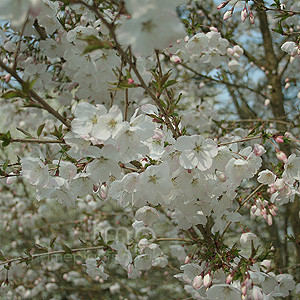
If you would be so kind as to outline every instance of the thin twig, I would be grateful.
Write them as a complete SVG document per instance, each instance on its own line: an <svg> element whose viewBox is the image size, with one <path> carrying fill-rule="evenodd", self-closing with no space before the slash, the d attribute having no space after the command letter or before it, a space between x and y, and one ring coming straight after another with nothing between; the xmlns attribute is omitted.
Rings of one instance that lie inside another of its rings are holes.
<svg viewBox="0 0 300 300"><path fill-rule="evenodd" d="M66 143L62 140L56 140L50 139L52 140L48 139L50 140L44 139L26 139L14 138L16 139L11 139L11 142L26 143L32 143L47 144L56 143L63 144Z"/></svg>
<svg viewBox="0 0 300 300"><path fill-rule="evenodd" d="M41 104L43 108L59 120L69 129L71 129L71 126L68 120L67 120L58 112L54 109L43 99L33 90L31 89L28 96L31 98L32 98ZM22 78L18 75L16 71L15 71L11 68L7 66L0 60L0 67L10 74L23 86L26 84Z"/></svg>
<svg viewBox="0 0 300 300"><path fill-rule="evenodd" d="M1 262L0 261L0 265L6 265L11 264L11 263L20 261L20 262L28 260L32 260L40 257L56 255L57 254L67 254L69 253L64 250L56 250L58 251L54 251L43 253L35 254L25 257L20 257L11 259ZM70 249L70 252L75 253L85 251L92 251L102 249L106 246L95 246L93 247L80 248L74 249Z"/></svg>
<svg viewBox="0 0 300 300"><path fill-rule="evenodd" d="M245 199L239 206L235 211L235 213L239 211L244 205L246 203L253 197L256 193L257 192L265 185L263 184L262 184L258 186L250 195L245 198ZM230 221L229 221L226 226L221 236L221 238L222 238L232 222Z"/></svg>

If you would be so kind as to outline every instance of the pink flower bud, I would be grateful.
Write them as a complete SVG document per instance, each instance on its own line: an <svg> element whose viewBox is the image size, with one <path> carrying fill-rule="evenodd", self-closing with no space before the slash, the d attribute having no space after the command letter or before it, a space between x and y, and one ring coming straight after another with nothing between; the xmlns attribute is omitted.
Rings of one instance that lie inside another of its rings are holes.
<svg viewBox="0 0 300 300"><path fill-rule="evenodd" d="M128 84L133 84L134 82L135 81L131 78L130 78L127 80Z"/></svg>
<svg viewBox="0 0 300 300"><path fill-rule="evenodd" d="M254 19L255 19L254 15L252 13L251 11L249 17L251 24L254 24L255 23Z"/></svg>
<svg viewBox="0 0 300 300"><path fill-rule="evenodd" d="M6 74L4 77L6 83L10 82L11 78L11 74Z"/></svg>
<svg viewBox="0 0 300 300"><path fill-rule="evenodd" d="M275 142L278 143L283 143L284 142L283 137L284 136L278 136L275 138Z"/></svg>
<svg viewBox="0 0 300 300"><path fill-rule="evenodd" d="M256 144L255 144L253 148L253 149L255 155L260 157L261 156L265 153L266 153L266 151L262 145Z"/></svg>
<svg viewBox="0 0 300 300"><path fill-rule="evenodd" d="M225 7L229 2L230 1L227 1L223 2L217 6L217 9L221 9Z"/></svg>
<svg viewBox="0 0 300 300"><path fill-rule="evenodd" d="M232 48L228 48L227 51L227 52L229 55L233 55L234 54L234 50Z"/></svg>
<svg viewBox="0 0 300 300"><path fill-rule="evenodd" d="M199 275L195 277L193 281L193 288L198 290L199 289L200 289L203 284L203 279L201 275Z"/></svg>
<svg viewBox="0 0 300 300"><path fill-rule="evenodd" d="M285 163L287 163L287 158L286 154L282 151L278 151L276 154L277 159Z"/></svg>
<svg viewBox="0 0 300 300"><path fill-rule="evenodd" d="M227 20L228 19L232 16L233 12L232 10L228 10L227 13L226 11L223 17L223 20Z"/></svg>
<svg viewBox="0 0 300 300"><path fill-rule="evenodd" d="M217 170L216 171L216 175L221 182L225 182L227 178L226 177L225 173L221 172Z"/></svg>
<svg viewBox="0 0 300 300"><path fill-rule="evenodd" d="M232 282L233 278L233 273L232 273L228 275L226 279L226 284L230 284Z"/></svg>
<svg viewBox="0 0 300 300"><path fill-rule="evenodd" d="M99 193L101 198L105 200L107 198L108 194L108 189L106 185L102 185L100 189L100 193Z"/></svg>
<svg viewBox="0 0 300 300"><path fill-rule="evenodd" d="M241 18L242 22L245 22L246 18L247 18L248 14L246 7L242 10L241 14Z"/></svg>
<svg viewBox="0 0 300 300"><path fill-rule="evenodd" d="M266 221L269 226L273 225L272 224L272 215L268 214L267 216L266 214Z"/></svg>
<svg viewBox="0 0 300 300"><path fill-rule="evenodd" d="M218 32L218 29L217 28L212 26L212 27L209 28L210 30L214 32Z"/></svg>
<svg viewBox="0 0 300 300"><path fill-rule="evenodd" d="M207 287L211 284L212 280L212 278L210 274L211 273L207 273L204 277L203 280L203 284L206 288Z"/></svg>
<svg viewBox="0 0 300 300"><path fill-rule="evenodd" d="M265 106L268 106L270 103L270 99L266 99L264 103Z"/></svg>
<svg viewBox="0 0 300 300"><path fill-rule="evenodd" d="M185 264L189 263L190 259L189 255L188 257L187 255L184 262Z"/></svg>
<svg viewBox="0 0 300 300"><path fill-rule="evenodd" d="M177 56L177 55L173 55L170 57L170 61L174 63L181 63L181 61L180 57Z"/></svg>

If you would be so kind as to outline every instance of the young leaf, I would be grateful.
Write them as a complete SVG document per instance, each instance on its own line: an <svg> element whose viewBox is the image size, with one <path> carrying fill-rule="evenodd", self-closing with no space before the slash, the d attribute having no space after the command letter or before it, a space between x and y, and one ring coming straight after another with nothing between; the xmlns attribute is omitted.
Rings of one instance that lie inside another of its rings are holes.
<svg viewBox="0 0 300 300"><path fill-rule="evenodd" d="M37 130L37 136L40 137L40 134L41 136L43 130L45 126L45 122L44 124L40 125Z"/></svg>

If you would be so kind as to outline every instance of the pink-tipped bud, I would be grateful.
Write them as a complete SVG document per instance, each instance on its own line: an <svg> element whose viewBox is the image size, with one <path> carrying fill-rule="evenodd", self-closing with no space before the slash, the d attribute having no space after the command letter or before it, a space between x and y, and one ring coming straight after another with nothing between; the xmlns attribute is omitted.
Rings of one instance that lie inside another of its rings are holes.
<svg viewBox="0 0 300 300"><path fill-rule="evenodd" d="M242 10L241 14L241 18L242 22L245 22L246 18L247 18L248 14L246 7Z"/></svg>
<svg viewBox="0 0 300 300"><path fill-rule="evenodd" d="M127 84L133 84L134 82L134 81L132 78L128 78L127 82L129 83Z"/></svg>
<svg viewBox="0 0 300 300"><path fill-rule="evenodd" d="M274 209L272 208L270 208L269 211L272 216L276 216L276 213Z"/></svg>
<svg viewBox="0 0 300 300"><path fill-rule="evenodd" d="M266 99L264 103L265 106L268 106L270 103L271 102L270 99Z"/></svg>
<svg viewBox="0 0 300 300"><path fill-rule="evenodd" d="M247 286L245 285L243 285L241 289L242 295L246 295L247 291Z"/></svg>
<svg viewBox="0 0 300 300"><path fill-rule="evenodd" d="M187 255L185 258L184 264L185 262L185 264L189 263L190 259L190 256Z"/></svg>
<svg viewBox="0 0 300 300"><path fill-rule="evenodd" d="M221 182L225 182L227 178L226 177L225 173L221 172L217 170L216 171L216 175Z"/></svg>
<svg viewBox="0 0 300 300"><path fill-rule="evenodd" d="M226 11L223 17L223 20L227 20L228 19L232 16L233 12L232 10L227 10L229 11Z"/></svg>
<svg viewBox="0 0 300 300"><path fill-rule="evenodd" d="M234 54L234 50L231 48L227 48L227 52L229 55L233 55Z"/></svg>
<svg viewBox="0 0 300 300"><path fill-rule="evenodd" d="M6 83L10 82L11 78L11 74L6 74L4 77Z"/></svg>
<svg viewBox="0 0 300 300"><path fill-rule="evenodd" d="M251 24L254 24L255 22L255 18L253 14L252 13L251 11L249 17Z"/></svg>
<svg viewBox="0 0 300 300"><path fill-rule="evenodd" d="M178 55L173 55L170 57L170 61L177 64L180 63L181 63L181 61L180 57L176 56Z"/></svg>
<svg viewBox="0 0 300 300"><path fill-rule="evenodd" d="M263 146L259 144L255 144L253 147L253 150L255 155L260 157L261 156L265 153L266 153L266 151Z"/></svg>
<svg viewBox="0 0 300 300"><path fill-rule="evenodd" d="M276 154L277 159L285 163L287 163L287 158L286 154L282 151L278 151Z"/></svg>
<svg viewBox="0 0 300 300"><path fill-rule="evenodd" d="M268 216L267 214L265 219L268 225L271 226L272 224L272 215L268 214Z"/></svg>
<svg viewBox="0 0 300 300"><path fill-rule="evenodd" d="M225 7L229 2L230 1L227 1L223 2L217 6L217 9L221 9Z"/></svg>
<svg viewBox="0 0 300 300"><path fill-rule="evenodd" d="M195 277L193 281L193 288L198 290L199 289L200 289L203 284L203 279L201 275L199 275Z"/></svg>
<svg viewBox="0 0 300 300"><path fill-rule="evenodd" d="M283 136L278 136L275 138L275 142L278 143L284 143Z"/></svg>
<svg viewBox="0 0 300 300"><path fill-rule="evenodd" d="M108 189L106 185L102 185L100 189L100 192L99 193L101 198L105 200L108 196Z"/></svg>
<svg viewBox="0 0 300 300"><path fill-rule="evenodd" d="M233 278L233 273L232 273L228 275L226 279L226 284L230 284L232 282Z"/></svg>
<svg viewBox="0 0 300 300"><path fill-rule="evenodd" d="M212 280L212 278L210 274L211 273L207 273L204 277L203 280L203 284L206 288L207 287L211 284Z"/></svg>

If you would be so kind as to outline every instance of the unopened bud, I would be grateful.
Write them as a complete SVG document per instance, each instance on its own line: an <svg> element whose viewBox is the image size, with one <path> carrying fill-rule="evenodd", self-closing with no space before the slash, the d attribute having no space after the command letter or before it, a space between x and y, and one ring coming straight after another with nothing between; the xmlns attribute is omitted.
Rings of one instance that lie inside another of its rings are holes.
<svg viewBox="0 0 300 300"><path fill-rule="evenodd" d="M278 143L284 143L283 136L278 136L275 138L275 142Z"/></svg>
<svg viewBox="0 0 300 300"><path fill-rule="evenodd" d="M211 284L212 280L212 278L210 274L211 273L207 273L204 277L203 280L203 284L206 288L207 287Z"/></svg>
<svg viewBox="0 0 300 300"><path fill-rule="evenodd" d="M277 159L285 163L287 163L287 158L286 154L282 151L278 151L276 154Z"/></svg>
<svg viewBox="0 0 300 300"><path fill-rule="evenodd" d="M221 9L225 7L229 2L230 1L227 1L223 2L217 6L217 9Z"/></svg>
<svg viewBox="0 0 300 300"><path fill-rule="evenodd" d="M226 279L226 284L230 284L232 282L233 278L233 273L232 273L228 275Z"/></svg>
<svg viewBox="0 0 300 300"><path fill-rule="evenodd" d="M200 289L203 284L203 279L201 275L199 275L195 277L193 281L193 288L196 289Z"/></svg>
<svg viewBox="0 0 300 300"><path fill-rule="evenodd" d="M255 20L255 18L253 14L252 13L251 11L249 17L251 24L254 24L255 22L254 18Z"/></svg>
<svg viewBox="0 0 300 300"><path fill-rule="evenodd" d="M242 22L245 22L246 18L247 18L248 14L246 7L242 10L241 14L241 18Z"/></svg>
<svg viewBox="0 0 300 300"><path fill-rule="evenodd" d="M174 63L181 63L181 61L180 57L177 56L177 55L173 55L170 57L170 61Z"/></svg>
<svg viewBox="0 0 300 300"><path fill-rule="evenodd" d="M227 13L226 11L223 17L223 20L227 20L228 19L232 16L233 12L232 10L228 10Z"/></svg>

